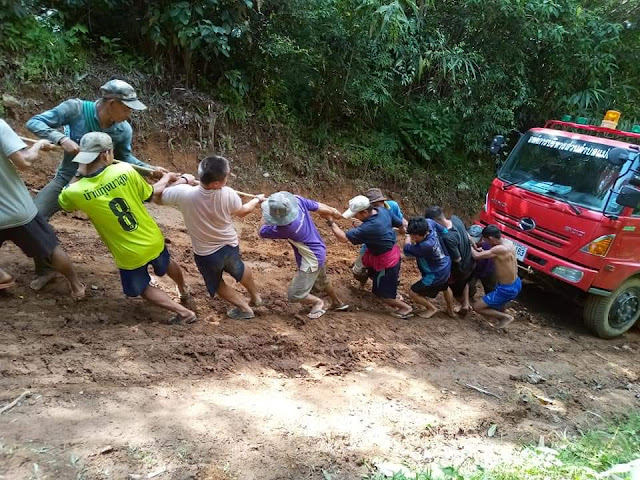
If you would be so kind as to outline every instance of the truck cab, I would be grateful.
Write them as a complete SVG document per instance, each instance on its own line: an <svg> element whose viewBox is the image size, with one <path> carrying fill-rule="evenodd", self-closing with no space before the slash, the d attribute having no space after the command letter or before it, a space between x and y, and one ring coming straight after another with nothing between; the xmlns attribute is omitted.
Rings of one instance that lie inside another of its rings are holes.
<svg viewBox="0 0 640 480"><path fill-rule="evenodd" d="M614 338L631 328L640 316L640 170L640 133L620 131L605 121L603 126L554 120L547 122L544 128L533 128L522 135L491 184L480 219L481 223L497 225L505 236L515 242L519 264L532 279L564 293L584 306L584 323L601 338Z"/></svg>

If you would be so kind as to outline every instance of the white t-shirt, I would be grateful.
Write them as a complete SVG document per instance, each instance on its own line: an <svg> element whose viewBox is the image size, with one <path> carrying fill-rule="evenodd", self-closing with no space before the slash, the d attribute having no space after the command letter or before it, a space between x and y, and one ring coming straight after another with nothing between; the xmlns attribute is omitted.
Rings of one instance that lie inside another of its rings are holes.
<svg viewBox="0 0 640 480"><path fill-rule="evenodd" d="M232 214L242 207L242 201L237 193L232 189L226 186L221 189L213 190L208 190L200 186L178 185L164 189L162 196L162 204L177 206L182 213L186 227L190 236L195 254L205 256L214 253L225 246L238 246L238 236L234 226Z"/></svg>
<svg viewBox="0 0 640 480"><path fill-rule="evenodd" d="M13 164L9 159L12 154L27 147L27 146L4 120L0 119L0 229L8 229L24 225L30 222L37 215L37 209L24 183Z"/></svg>

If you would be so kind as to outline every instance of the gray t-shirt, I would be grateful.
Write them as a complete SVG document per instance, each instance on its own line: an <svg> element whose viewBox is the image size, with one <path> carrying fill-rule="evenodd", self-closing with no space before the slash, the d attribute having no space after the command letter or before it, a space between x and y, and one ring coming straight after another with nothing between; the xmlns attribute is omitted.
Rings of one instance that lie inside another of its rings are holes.
<svg viewBox="0 0 640 480"><path fill-rule="evenodd" d="M9 156L27 146L4 120L0 119L0 230L21 226L31 221L37 214L37 209L25 185L12 162L9 160Z"/></svg>

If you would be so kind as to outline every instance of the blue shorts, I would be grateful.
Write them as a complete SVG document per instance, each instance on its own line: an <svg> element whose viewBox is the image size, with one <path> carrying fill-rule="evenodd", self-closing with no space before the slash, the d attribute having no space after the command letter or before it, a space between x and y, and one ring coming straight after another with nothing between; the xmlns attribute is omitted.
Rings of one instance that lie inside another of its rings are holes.
<svg viewBox="0 0 640 480"><path fill-rule="evenodd" d="M149 262L145 265L133 270L120 269L120 274L123 291L127 297L136 297L141 295L148 286L151 280L148 270L149 265L153 266L154 273L158 276L164 276L167 272L171 258L166 246L159 256Z"/></svg>
<svg viewBox="0 0 640 480"><path fill-rule="evenodd" d="M496 289L482 297L482 300L491 308L495 310L502 310L505 305L516 298L520 292L522 287L521 279L518 276L515 281L511 284L506 285L502 284L497 284Z"/></svg>
<svg viewBox="0 0 640 480"><path fill-rule="evenodd" d="M372 292L376 297L386 299L395 299L397 295L398 282L401 264L401 259L395 266L380 271L376 271L372 268L368 269L369 278L371 278L373 282Z"/></svg>
<svg viewBox="0 0 640 480"><path fill-rule="evenodd" d="M194 254L195 263L203 278L210 296L214 297L217 292L222 278L223 272L230 274L238 283L243 277L245 268L244 264L240 258L239 246L232 247L227 245L212 254L205 256Z"/></svg>

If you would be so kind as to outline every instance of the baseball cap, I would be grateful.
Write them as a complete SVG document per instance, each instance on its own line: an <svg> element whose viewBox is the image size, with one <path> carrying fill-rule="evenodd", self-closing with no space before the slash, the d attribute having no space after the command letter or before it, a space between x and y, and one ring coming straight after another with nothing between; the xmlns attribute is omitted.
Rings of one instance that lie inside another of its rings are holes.
<svg viewBox="0 0 640 480"><path fill-rule="evenodd" d="M470 236L473 242L477 244L481 240L482 236L483 227L479 225L476 224L472 225L468 228L469 237Z"/></svg>
<svg viewBox="0 0 640 480"><path fill-rule="evenodd" d="M129 84L121 80L114 79L116 80L111 80L104 84L100 89L100 94L102 98L109 99L116 99L118 100L133 110L144 110L147 108L143 103L138 100L135 89Z"/></svg>
<svg viewBox="0 0 640 480"><path fill-rule="evenodd" d="M100 132L89 132L82 137L80 141L80 152L71 161L82 164L87 164L92 163L102 152L114 149L113 148L113 143L111 138L108 134Z"/></svg>
<svg viewBox="0 0 640 480"><path fill-rule="evenodd" d="M343 218L348 219L352 218L356 214L367 209L371 207L370 201L367 197L362 195L358 195L349 201L349 208L342 214Z"/></svg>
<svg viewBox="0 0 640 480"><path fill-rule="evenodd" d="M266 201L261 206L265 222L270 225L281 226L285 226L290 224L298 218L299 210L298 201L294 195L289 192L282 191L270 195Z"/></svg>

